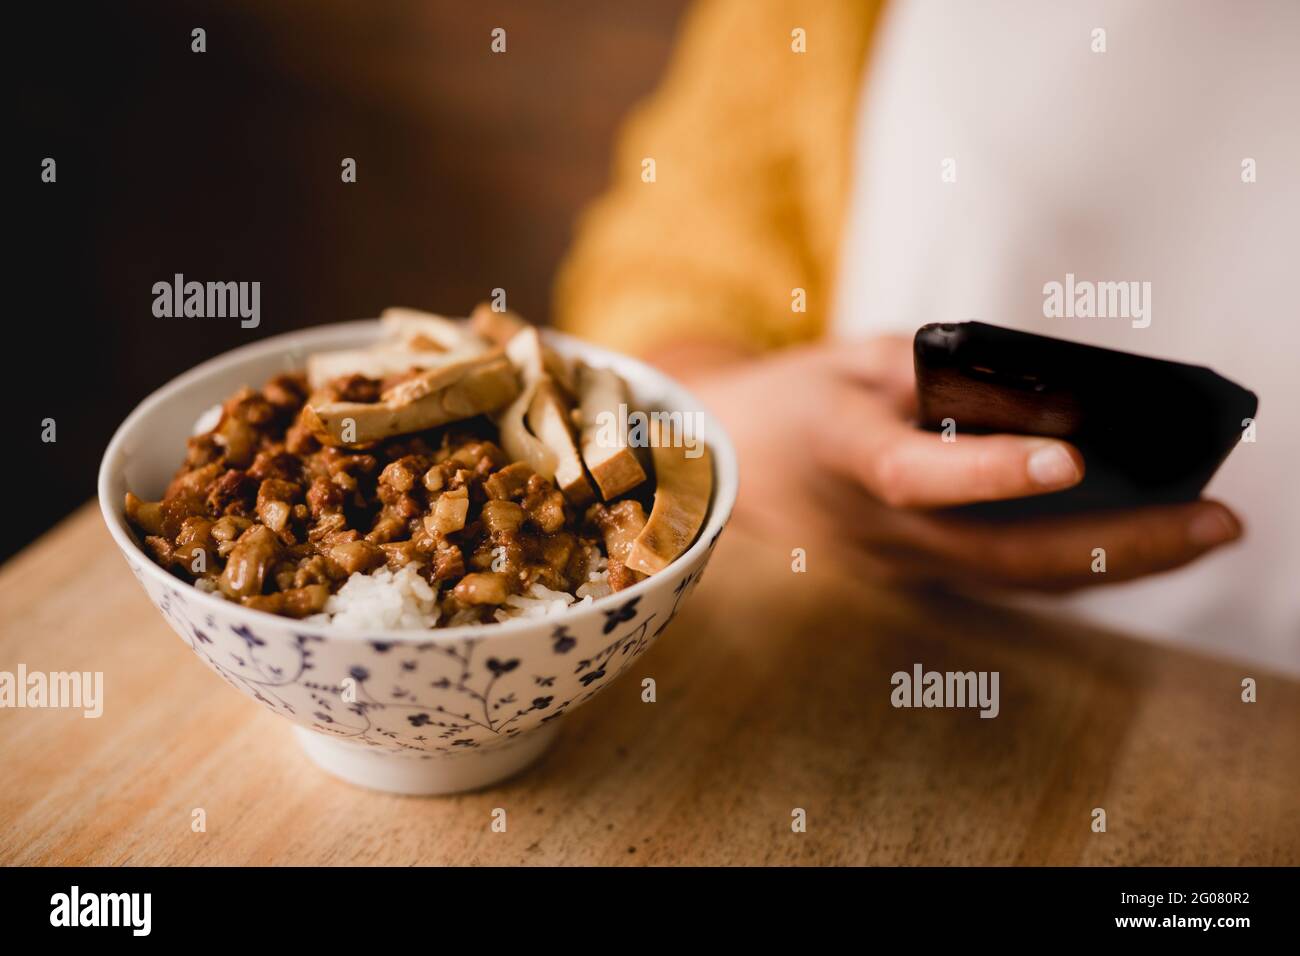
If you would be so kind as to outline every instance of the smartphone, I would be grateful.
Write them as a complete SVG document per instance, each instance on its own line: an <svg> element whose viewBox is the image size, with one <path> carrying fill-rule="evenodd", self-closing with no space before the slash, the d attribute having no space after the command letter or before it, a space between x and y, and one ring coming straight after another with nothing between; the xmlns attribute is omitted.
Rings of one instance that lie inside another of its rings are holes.
<svg viewBox="0 0 1300 956"><path fill-rule="evenodd" d="M962 434L1012 433L1060 438L1077 446L1085 459L1085 477L1077 486L1055 493L964 507L961 511L988 518L1014 518L1195 500L1256 417L1257 395L1205 367L1158 359L975 322L924 325L914 336L914 357L921 426L960 438Z"/></svg>

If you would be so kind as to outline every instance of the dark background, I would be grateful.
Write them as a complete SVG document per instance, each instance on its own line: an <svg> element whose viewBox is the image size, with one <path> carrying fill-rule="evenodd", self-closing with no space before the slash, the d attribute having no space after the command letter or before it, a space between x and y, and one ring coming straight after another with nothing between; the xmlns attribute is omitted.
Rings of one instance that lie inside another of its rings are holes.
<svg viewBox="0 0 1300 956"><path fill-rule="evenodd" d="M220 3L49 4L14 18L8 31L16 77L17 148L7 150L19 196L9 272L16 295L8 321L9 395L18 394L19 453L4 467L7 508L0 558L8 556L94 494L96 465L114 429L139 400L188 367L228 349L299 327L370 316L393 303L462 315L497 287L506 288L510 307L539 322L548 318L551 277L571 238L575 215L606 183L613 135L624 112L652 89L664 66L685 0L428 0L418 3L364 3L353 0L230 0ZM261 281L261 325L242 330L237 319L154 318L152 286L179 273L198 281ZM41 162L47 155L57 161L57 184L40 182ZM508 31L505 54L490 52L490 32L498 26ZM341 183L342 158L357 159L358 182ZM207 53L192 53L190 30L207 30ZM41 443L41 420L57 422L57 443Z"/></svg>

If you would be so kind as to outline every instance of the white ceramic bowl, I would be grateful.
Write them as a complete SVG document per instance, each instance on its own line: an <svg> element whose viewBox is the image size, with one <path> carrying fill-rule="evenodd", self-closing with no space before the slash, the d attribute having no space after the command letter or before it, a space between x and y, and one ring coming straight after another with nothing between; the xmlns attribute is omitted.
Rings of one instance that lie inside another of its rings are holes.
<svg viewBox="0 0 1300 956"><path fill-rule="evenodd" d="M446 793L486 786L518 772L543 753L554 737L558 719L612 683L663 631L697 583L732 509L738 486L736 457L726 434L687 391L649 366L553 332L545 337L558 352L617 370L627 381L637 407L704 412L704 435L713 455L716 488L703 531L689 551L661 573L584 607L542 619L518 619L480 627L350 634L248 609L194 589L161 569L138 546L122 514L127 489L148 500L159 497L182 459L186 440L198 415L245 385L257 386L280 371L301 369L310 351L368 345L380 335L377 321L361 321L323 326L270 338L219 356L178 377L145 399L117 430L104 455L98 478L99 501L108 527L146 593L200 659L240 691L292 722L306 751L322 767L354 783L389 791L417 794Z"/></svg>

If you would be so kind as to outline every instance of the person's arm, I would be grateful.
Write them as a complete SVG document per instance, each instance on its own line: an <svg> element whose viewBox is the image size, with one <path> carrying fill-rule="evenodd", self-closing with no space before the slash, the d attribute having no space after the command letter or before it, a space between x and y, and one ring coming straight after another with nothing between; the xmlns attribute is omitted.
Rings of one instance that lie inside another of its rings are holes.
<svg viewBox="0 0 1300 956"><path fill-rule="evenodd" d="M559 327L621 350L643 354L675 342L704 340L742 350L760 351L810 340L823 332L851 158L850 133L875 3L829 0L813 5L765 0L706 0L690 10L666 77L654 96L632 115L618 144L611 188L580 220L577 240L557 279L554 316ZM803 28L808 52L793 52L791 32ZM806 312L791 308L794 289L805 290ZM652 159L654 180L648 183L646 161Z"/></svg>
<svg viewBox="0 0 1300 956"><path fill-rule="evenodd" d="M991 526L950 517L948 506L1051 492L1079 482L1087 463L1065 442L1022 436L969 436L949 445L913 427L915 396L909 341L883 336L866 342L801 345L823 333L851 152L849 136L862 60L874 5L827 0L796 6L771 0L713 0L699 6L686 25L682 45L659 94L631 121L618 154L614 187L580 224L580 236L557 285L556 316L561 327L620 350L643 353L689 385L727 429L739 452L743 477L736 515L796 544L827 539L865 574L989 587L1060 591L1174 569L1241 535L1240 523L1222 504L1208 502ZM790 51L790 29L806 24L809 53ZM1107 548L1108 574L1091 573L1092 549ZM790 309L794 288L807 291L807 312ZM642 159L655 159L655 182L641 181Z"/></svg>
<svg viewBox="0 0 1300 956"><path fill-rule="evenodd" d="M895 581L933 581L977 589L1062 591L1128 580L1176 568L1242 536L1241 522L1222 503L1205 501L1003 523L980 522L947 513L952 506L1048 493L1077 484L1087 467L1078 450L1060 440L1020 435L965 435L951 444L913 425L917 409L910 340L905 337L879 337L861 342L837 341L793 348L755 360L739 360L716 349L676 348L655 356L684 381L726 428L742 460L737 518L794 547L831 546L835 558L867 577ZM1096 548L1106 549L1106 574L1093 573Z"/></svg>

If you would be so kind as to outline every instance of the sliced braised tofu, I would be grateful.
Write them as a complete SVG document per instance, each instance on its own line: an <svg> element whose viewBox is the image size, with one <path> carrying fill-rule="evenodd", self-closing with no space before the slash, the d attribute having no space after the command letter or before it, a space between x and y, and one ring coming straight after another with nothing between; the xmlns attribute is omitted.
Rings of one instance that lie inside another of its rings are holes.
<svg viewBox="0 0 1300 956"><path fill-rule="evenodd" d="M577 399L577 391L572 367L566 360L551 348L543 346L543 367L546 372L560 389L567 404L573 404Z"/></svg>
<svg viewBox="0 0 1300 956"><path fill-rule="evenodd" d="M386 390L381 397L384 402L394 405L401 405L416 402L440 392L449 410L454 411L458 407L456 403L483 393L483 388L492 388L503 366L508 366L513 376L513 365L501 349L494 349L484 354L449 365L431 369L406 379ZM516 386L505 401L513 399L518 392L518 376L514 376ZM476 411L466 411L462 418L481 413L481 408ZM472 405L477 408L480 403L476 401Z"/></svg>
<svg viewBox="0 0 1300 956"><path fill-rule="evenodd" d="M474 333L493 344L504 347L517 337L520 332L534 328L514 313L509 311L496 312L486 303L480 303L471 313L470 326ZM542 367L559 385L570 399L577 398L573 372L568 362L552 349L541 342L539 337L537 342L542 358Z"/></svg>
<svg viewBox="0 0 1300 956"><path fill-rule="evenodd" d="M361 445L398 435L412 433L474 416L499 410L518 396L520 386L512 364L506 356L497 351L485 355L427 371L388 390L377 403L347 402L309 402L303 409L303 419L323 442L338 445Z"/></svg>
<svg viewBox="0 0 1300 956"><path fill-rule="evenodd" d="M520 332L529 327L528 323L511 311L496 311L486 303L481 303L473 309L470 320L471 329L479 336L498 346L504 347Z"/></svg>
<svg viewBox="0 0 1300 956"><path fill-rule="evenodd" d="M654 574L664 568L688 549L700 531L708 508L712 485L711 453L703 442L694 447L701 452L696 458L686 457L688 449L680 447L661 447L659 423L652 420L650 428L652 453L656 485L654 502L649 519L637 538L626 561L628 568L646 574Z"/></svg>
<svg viewBox="0 0 1300 956"><path fill-rule="evenodd" d="M420 349L394 345L381 345L366 349L355 349L316 353L308 357L307 364L308 383L313 390L320 389L337 378L355 374L376 379L381 379L415 369L428 369L451 365L483 353L485 349L477 347L455 351L428 348Z"/></svg>
<svg viewBox="0 0 1300 956"><path fill-rule="evenodd" d="M333 379L352 374L379 379L417 369L429 369L451 366L491 351L491 344L461 323L436 315L403 308L390 308L383 312L380 320L387 337L369 348L338 350L312 354L307 361L308 383L313 390L322 388Z"/></svg>
<svg viewBox="0 0 1300 956"><path fill-rule="evenodd" d="M569 502L577 507L590 502L594 496L576 447L569 423L568 407L551 378L544 374L538 384L526 418L530 430L554 454L556 462L554 481Z"/></svg>
<svg viewBox="0 0 1300 956"><path fill-rule="evenodd" d="M578 366L576 378L579 400L581 429L580 444L582 458L603 499L612 500L645 481L646 473L634 450L628 446L627 424L628 392L625 382L613 370L592 368L583 364Z"/></svg>
<svg viewBox="0 0 1300 956"><path fill-rule="evenodd" d="M554 452L529 430L526 419L544 372L541 340L536 329L528 326L515 335L506 346L506 353L518 371L522 386L519 394L497 419L501 446L512 461L525 463L535 472L549 481L554 479L558 461Z"/></svg>
<svg viewBox="0 0 1300 956"><path fill-rule="evenodd" d="M402 307L390 307L381 312L380 321L385 331L390 337L408 348L421 349L440 348L444 350L462 352L487 349L491 344L463 323L439 315Z"/></svg>

